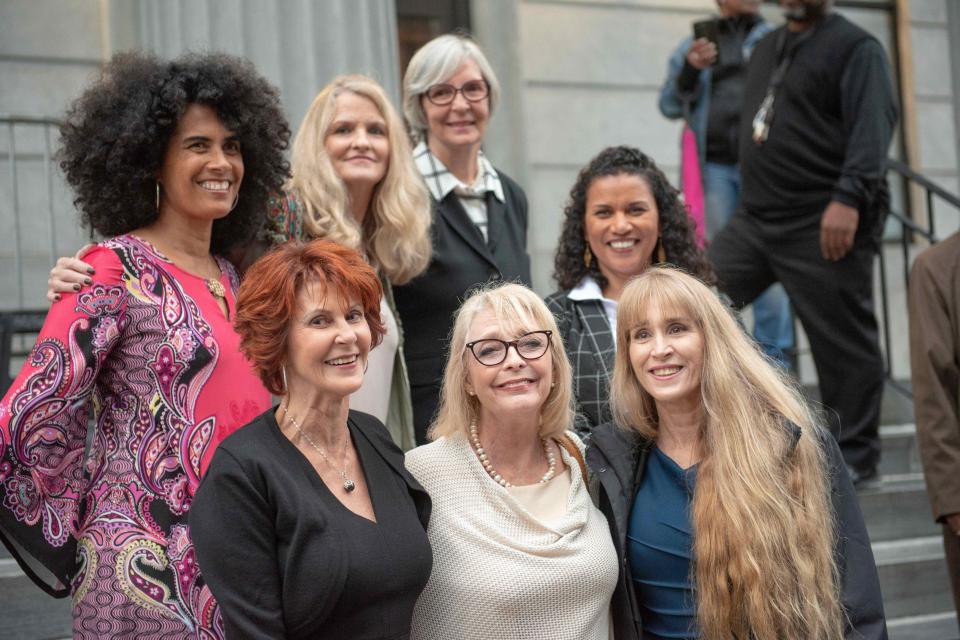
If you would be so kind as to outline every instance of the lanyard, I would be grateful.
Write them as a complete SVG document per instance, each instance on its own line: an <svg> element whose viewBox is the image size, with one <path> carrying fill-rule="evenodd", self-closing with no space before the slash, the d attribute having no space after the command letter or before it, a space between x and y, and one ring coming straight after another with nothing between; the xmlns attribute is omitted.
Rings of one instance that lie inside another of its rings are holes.
<svg viewBox="0 0 960 640"><path fill-rule="evenodd" d="M757 145L761 145L767 140L774 115L774 104L776 95L782 83L799 47L811 38L819 26L818 24L801 32L787 48L787 29L785 28L778 34L776 47L779 63L771 76L766 94L752 121L752 139Z"/></svg>

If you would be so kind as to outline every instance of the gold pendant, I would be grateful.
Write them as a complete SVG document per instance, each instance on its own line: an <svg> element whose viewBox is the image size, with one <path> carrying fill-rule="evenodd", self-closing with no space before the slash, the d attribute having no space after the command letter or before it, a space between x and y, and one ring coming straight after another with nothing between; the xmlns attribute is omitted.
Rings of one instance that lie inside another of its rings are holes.
<svg viewBox="0 0 960 640"><path fill-rule="evenodd" d="M207 287L211 294L217 298L221 299L225 299L225 288L219 280L211 278L207 278L205 282Z"/></svg>

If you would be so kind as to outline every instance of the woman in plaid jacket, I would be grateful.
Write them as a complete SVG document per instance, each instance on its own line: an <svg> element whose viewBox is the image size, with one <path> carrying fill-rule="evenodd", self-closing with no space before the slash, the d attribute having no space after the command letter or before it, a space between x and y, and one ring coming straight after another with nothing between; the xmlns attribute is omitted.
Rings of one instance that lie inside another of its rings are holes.
<svg viewBox="0 0 960 640"><path fill-rule="evenodd" d="M652 264L673 263L709 284L713 284L714 275L704 253L696 244L693 227L679 193L651 158L634 147L618 146L604 149L580 171L564 211L564 223L555 258L554 277L561 289L546 298L547 306L557 317L561 335L573 368L574 393L577 403L576 430L586 436L595 426L611 419L608 403L610 378L614 361L617 300L626 282Z"/></svg>

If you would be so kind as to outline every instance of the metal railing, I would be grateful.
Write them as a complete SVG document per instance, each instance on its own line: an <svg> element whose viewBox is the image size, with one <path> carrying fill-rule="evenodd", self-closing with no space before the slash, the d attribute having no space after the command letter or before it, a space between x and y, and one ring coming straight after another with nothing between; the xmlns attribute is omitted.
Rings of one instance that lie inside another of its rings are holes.
<svg viewBox="0 0 960 640"><path fill-rule="evenodd" d="M912 169L901 161L892 158L887 161L888 172L892 172L900 176L909 188L914 185L921 188L924 192L926 215L926 223L925 227L909 216L891 207L888 217L901 227L898 242L901 249L904 291L908 291L911 260L910 249L918 237L925 239L931 245L938 241L935 223L935 202L939 200L960 212L960 197L948 191ZM880 294L885 375L890 386L906 396L912 398L911 388L903 382L903 378L898 379L894 370L890 301L890 275L885 253L881 247L879 255Z"/></svg>
<svg viewBox="0 0 960 640"><path fill-rule="evenodd" d="M50 227L48 246L51 266L57 258L56 239L57 224L55 210L54 181L55 170L52 138L62 122L54 118L6 114L0 113L0 129L6 133L6 150L0 152L0 157L7 161L10 199L3 207L9 207L13 224L13 253L16 283L16 309L0 311L0 393L4 393L11 383L10 368L11 359L16 355L27 355L22 352L15 353L12 345L16 334L34 334L39 332L48 309L25 309L25 297L23 215L22 209L20 163L25 159L40 159L42 166L46 211ZM38 151L35 147L28 151L18 147L18 135L24 128L38 130L42 141ZM42 214L31 209L33 215Z"/></svg>

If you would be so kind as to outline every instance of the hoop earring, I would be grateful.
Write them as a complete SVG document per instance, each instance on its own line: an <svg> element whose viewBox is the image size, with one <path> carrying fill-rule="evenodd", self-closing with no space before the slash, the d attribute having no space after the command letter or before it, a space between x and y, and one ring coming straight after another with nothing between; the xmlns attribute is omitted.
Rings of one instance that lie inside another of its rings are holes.
<svg viewBox="0 0 960 640"><path fill-rule="evenodd" d="M658 236L658 246L657 253L658 263L662 264L666 263L666 255L662 240L662 236Z"/></svg>
<svg viewBox="0 0 960 640"><path fill-rule="evenodd" d="M281 366L281 371L283 386L283 393L287 393L289 389L284 365Z"/></svg>
<svg viewBox="0 0 960 640"><path fill-rule="evenodd" d="M156 212L159 213L160 203L160 186L158 181L154 183L156 188L155 195L155 204Z"/></svg>
<svg viewBox="0 0 960 640"><path fill-rule="evenodd" d="M369 358L367 357L364 362L364 369L363 371L364 375L366 374L369 367Z"/></svg>
<svg viewBox="0 0 960 640"><path fill-rule="evenodd" d="M592 261L592 253L589 244L587 244L584 251L583 259L585 266L589 269L591 265Z"/></svg>
<svg viewBox="0 0 960 640"><path fill-rule="evenodd" d="M230 210L228 211L231 212L236 208L239 198L239 190L236 195Z"/></svg>

